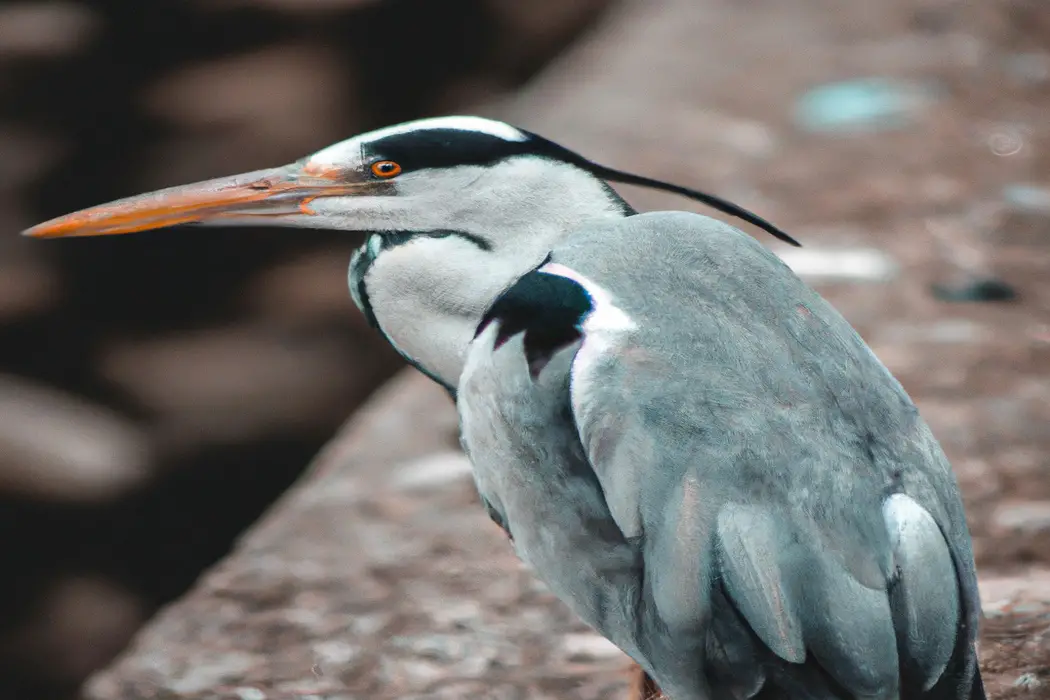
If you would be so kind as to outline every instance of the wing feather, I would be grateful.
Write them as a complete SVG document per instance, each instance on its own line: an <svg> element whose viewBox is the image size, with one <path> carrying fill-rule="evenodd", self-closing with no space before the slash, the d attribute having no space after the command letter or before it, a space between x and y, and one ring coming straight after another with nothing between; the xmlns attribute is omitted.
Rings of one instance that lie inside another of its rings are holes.
<svg viewBox="0 0 1050 700"><path fill-rule="evenodd" d="M791 545L769 512L755 506L730 503L726 505L718 515L719 561L726 591L757 636L771 651L784 660L793 663L802 663L806 656L802 622L799 618L796 602L786 584L780 562L784 553Z"/></svg>
<svg viewBox="0 0 1050 700"><path fill-rule="evenodd" d="M955 649L960 623L960 588L950 550L942 532L930 513L909 496L895 493L884 502L883 511L891 539L897 576L890 593L903 671L915 676L924 691L933 687L946 669Z"/></svg>
<svg viewBox="0 0 1050 700"><path fill-rule="evenodd" d="M551 258L587 289L592 314L581 317L582 342L568 365L557 360L530 379L519 340L494 351L489 336L483 349L493 371L461 386L461 401L500 417L472 429L479 469L489 473L523 553L542 563L553 589L644 666L671 696L806 700L982 700L973 646L979 609L968 533L951 467L905 392L841 317L759 244L715 221L684 215L643 215L581 231ZM622 551L624 564L608 565L600 554ZM646 275L638 274L638 245L645 246Z"/></svg>

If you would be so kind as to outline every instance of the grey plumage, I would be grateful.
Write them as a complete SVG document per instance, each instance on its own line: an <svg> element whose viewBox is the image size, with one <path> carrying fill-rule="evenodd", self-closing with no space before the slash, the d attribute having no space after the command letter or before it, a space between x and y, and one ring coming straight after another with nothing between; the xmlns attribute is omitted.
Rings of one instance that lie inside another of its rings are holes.
<svg viewBox="0 0 1050 700"><path fill-rule="evenodd" d="M372 234L350 262L352 298L368 319L407 360L455 396L482 503L533 569L576 613L629 654L673 700L720 698L984 700L975 650L979 605L970 539L954 476L941 449L904 391L843 318L771 253L742 232L707 217L681 213L637 214L604 180L646 185L684 194L794 243L774 225L718 197L604 167L541 137L504 123L472 117L446 117L398 125L348 139L291 165L137 196L43 223L26 233L40 237L126 233L178 223L249 223L365 231Z"/></svg>
<svg viewBox="0 0 1050 700"><path fill-rule="evenodd" d="M579 615L635 657L673 698L750 697L766 689L787 697L916 698L932 688L945 697L969 697L979 605L970 541L955 481L946 459L909 397L844 319L759 243L726 224L691 213L655 213L583 226L552 250L546 270L562 266L607 295L632 326L612 333L599 330L598 350L581 365L580 353L592 340L586 331L532 378L524 359L525 330L493 349L501 318L493 319L471 345L457 395L465 446L475 465L479 490L508 526L520 554ZM606 310L596 303L591 319Z"/></svg>

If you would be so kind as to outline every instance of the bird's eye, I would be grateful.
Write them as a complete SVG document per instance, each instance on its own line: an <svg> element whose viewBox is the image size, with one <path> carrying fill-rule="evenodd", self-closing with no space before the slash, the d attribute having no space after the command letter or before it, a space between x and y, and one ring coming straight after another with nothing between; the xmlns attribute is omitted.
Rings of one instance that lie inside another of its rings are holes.
<svg viewBox="0 0 1050 700"><path fill-rule="evenodd" d="M379 178L388 179L395 177L402 172L401 166L396 162L388 160L383 160L372 163L371 168L372 174Z"/></svg>

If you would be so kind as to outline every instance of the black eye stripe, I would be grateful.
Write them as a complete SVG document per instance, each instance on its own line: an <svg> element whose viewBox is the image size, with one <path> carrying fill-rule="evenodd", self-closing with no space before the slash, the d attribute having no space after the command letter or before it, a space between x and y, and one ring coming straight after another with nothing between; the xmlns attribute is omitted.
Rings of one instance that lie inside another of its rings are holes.
<svg viewBox="0 0 1050 700"><path fill-rule="evenodd" d="M571 154L565 149L539 137L529 134L525 141L509 141L490 134L457 129L428 129L420 131L393 135L362 145L367 161L394 160L406 171L430 168L443 168L467 165L487 165L517 155L547 156L562 159Z"/></svg>

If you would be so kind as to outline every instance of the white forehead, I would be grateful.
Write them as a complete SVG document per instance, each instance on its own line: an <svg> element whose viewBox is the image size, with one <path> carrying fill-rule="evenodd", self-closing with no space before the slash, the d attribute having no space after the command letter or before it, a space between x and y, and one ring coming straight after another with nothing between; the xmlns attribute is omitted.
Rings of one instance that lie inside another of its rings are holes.
<svg viewBox="0 0 1050 700"><path fill-rule="evenodd" d="M361 145L392 136L430 129L451 129L485 134L511 142L521 142L527 140L527 135L518 129L506 123L475 116L445 116L411 121L386 127L359 135L327 147L313 154L309 159L310 164L325 165L336 165L349 162L359 157Z"/></svg>

